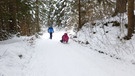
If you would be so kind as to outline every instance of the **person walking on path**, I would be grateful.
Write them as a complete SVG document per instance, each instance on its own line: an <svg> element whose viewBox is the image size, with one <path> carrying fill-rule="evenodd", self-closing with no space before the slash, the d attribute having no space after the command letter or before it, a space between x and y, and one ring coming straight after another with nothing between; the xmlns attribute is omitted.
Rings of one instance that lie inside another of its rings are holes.
<svg viewBox="0 0 135 76"><path fill-rule="evenodd" d="M48 33L50 34L50 39L52 39L52 35L53 36L52 34L54 33L54 30L52 26L51 25L48 29Z"/></svg>

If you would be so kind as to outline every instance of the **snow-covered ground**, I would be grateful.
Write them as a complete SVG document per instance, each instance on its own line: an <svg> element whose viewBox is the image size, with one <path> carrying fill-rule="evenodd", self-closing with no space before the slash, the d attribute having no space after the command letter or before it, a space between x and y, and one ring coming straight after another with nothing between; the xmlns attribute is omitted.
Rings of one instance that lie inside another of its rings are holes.
<svg viewBox="0 0 135 76"><path fill-rule="evenodd" d="M4 41L0 41L0 76L23 76L23 70L28 66L26 66L29 62L32 57L32 55L34 51L34 49L31 43L27 42L29 41L26 41L30 39L26 38L22 37L24 38L15 38L8 40Z"/></svg>
<svg viewBox="0 0 135 76"><path fill-rule="evenodd" d="M124 38L127 34L127 29L124 24L127 20L123 22L121 22L121 26L113 26L112 20L113 21L119 21L121 20L117 19L119 17L116 17L116 19L111 19L107 21L97 21L94 26L90 23L88 23L83 27L82 28L77 34L77 38L74 38L74 40L78 42L83 43L89 42L89 44L83 46L86 46L94 50L95 51L99 52L106 55L110 56L117 59L117 58L123 60L127 62L131 62L131 63L135 64L135 35L134 33L132 39L128 40L124 40Z"/></svg>
<svg viewBox="0 0 135 76"><path fill-rule="evenodd" d="M0 76L135 76L135 65L131 64L130 62L126 62L122 60L116 59L103 54L101 54L92 49L88 47L85 47L75 42L70 39L68 44L64 44L60 43L60 41L61 37L64 32L62 31L55 31L54 35L53 33L53 38L51 41L49 38L49 34L47 33L44 34L41 38L34 41L34 44L30 39L24 38L15 38L8 40L0 42Z"/></svg>

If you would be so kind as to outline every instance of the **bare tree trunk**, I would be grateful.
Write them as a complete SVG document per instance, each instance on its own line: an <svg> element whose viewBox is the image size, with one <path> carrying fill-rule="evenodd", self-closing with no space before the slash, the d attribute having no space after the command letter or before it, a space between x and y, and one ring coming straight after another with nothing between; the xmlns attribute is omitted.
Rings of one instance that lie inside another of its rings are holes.
<svg viewBox="0 0 135 76"><path fill-rule="evenodd" d="M135 15L134 15L134 31L133 32L135 33ZM135 5L134 5L135 6ZM135 7L134 7L135 8Z"/></svg>
<svg viewBox="0 0 135 76"><path fill-rule="evenodd" d="M128 0L128 30L127 39L131 39L132 35L132 34L134 31L134 0Z"/></svg>
<svg viewBox="0 0 135 76"><path fill-rule="evenodd" d="M50 26L51 25L50 16L50 2L48 2L49 11L47 12L48 14L48 18L47 25Z"/></svg>
<svg viewBox="0 0 135 76"><path fill-rule="evenodd" d="M36 0L36 32L39 32L40 30L39 17L39 6L38 8L39 4L39 0Z"/></svg>
<svg viewBox="0 0 135 76"><path fill-rule="evenodd" d="M11 0L11 3L9 5L9 11L11 16L10 19L10 26L9 24L10 28L10 33L16 34L15 33L17 32L17 28L16 15L16 0Z"/></svg>
<svg viewBox="0 0 135 76"><path fill-rule="evenodd" d="M79 21L78 30L82 28L81 21L81 5L80 0L79 0L78 7L79 17Z"/></svg>
<svg viewBox="0 0 135 76"><path fill-rule="evenodd" d="M126 8L127 0L116 0L116 8L114 14L111 16L116 16L118 13L122 13L126 12Z"/></svg>

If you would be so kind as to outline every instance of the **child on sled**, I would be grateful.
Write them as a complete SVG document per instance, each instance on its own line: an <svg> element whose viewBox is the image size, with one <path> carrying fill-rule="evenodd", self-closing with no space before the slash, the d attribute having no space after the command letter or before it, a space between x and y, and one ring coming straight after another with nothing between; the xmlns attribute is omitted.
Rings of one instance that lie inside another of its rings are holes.
<svg viewBox="0 0 135 76"><path fill-rule="evenodd" d="M63 43L68 43L69 38L67 33L63 33L65 34L62 36L62 40L59 41Z"/></svg>

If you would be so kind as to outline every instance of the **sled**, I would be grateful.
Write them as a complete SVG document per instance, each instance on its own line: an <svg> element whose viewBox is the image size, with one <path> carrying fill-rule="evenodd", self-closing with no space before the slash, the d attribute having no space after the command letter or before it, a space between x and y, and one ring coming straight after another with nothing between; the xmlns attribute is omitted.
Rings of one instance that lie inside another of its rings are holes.
<svg viewBox="0 0 135 76"><path fill-rule="evenodd" d="M68 44L69 43L61 40L59 41L64 44Z"/></svg>

